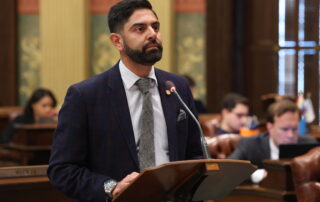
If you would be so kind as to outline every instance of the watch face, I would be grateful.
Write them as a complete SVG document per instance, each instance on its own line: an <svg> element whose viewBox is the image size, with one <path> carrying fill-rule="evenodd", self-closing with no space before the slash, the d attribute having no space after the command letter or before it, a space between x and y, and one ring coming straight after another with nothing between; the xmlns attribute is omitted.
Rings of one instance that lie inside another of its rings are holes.
<svg viewBox="0 0 320 202"><path fill-rule="evenodd" d="M109 180L105 182L104 185L104 189L107 195L108 194L111 198L111 193L114 188L117 184L118 183L114 180Z"/></svg>
<svg viewBox="0 0 320 202"><path fill-rule="evenodd" d="M111 180L107 182L108 186L113 187L117 184L117 182L113 180Z"/></svg>

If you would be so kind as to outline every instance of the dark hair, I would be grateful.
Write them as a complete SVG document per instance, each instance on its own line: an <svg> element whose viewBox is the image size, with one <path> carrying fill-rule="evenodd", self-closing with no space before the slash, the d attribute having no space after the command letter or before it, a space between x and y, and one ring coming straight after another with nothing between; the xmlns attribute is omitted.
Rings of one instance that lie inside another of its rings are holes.
<svg viewBox="0 0 320 202"><path fill-rule="evenodd" d="M111 7L111 8L108 15L108 24L110 32L111 33L115 33L119 32L122 27L128 20L135 10L140 9L150 9L155 15L157 17L156 13L152 10L152 6L148 0L123 0Z"/></svg>
<svg viewBox="0 0 320 202"><path fill-rule="evenodd" d="M267 122L274 123L274 117L276 116L280 116L288 112L296 112L300 114L300 111L296 103L291 101L288 99L284 99L270 105L268 109L267 120Z"/></svg>
<svg viewBox="0 0 320 202"><path fill-rule="evenodd" d="M296 101L296 97L291 95L281 95L273 93L267 93L269 94L262 95L261 98L262 109L264 114L263 113L263 118L266 119L267 119L268 115L268 110L271 105L276 102L278 102L282 100L288 100L294 102Z"/></svg>
<svg viewBox="0 0 320 202"><path fill-rule="evenodd" d="M48 96L52 99L53 103L53 107L56 107L57 103L56 99L51 91L46 89L40 88L36 90L35 90L28 101L26 105L24 110L24 114L25 116L30 118L30 119L34 120L34 112L32 106L33 104L37 102L41 99L46 96Z"/></svg>
<svg viewBox="0 0 320 202"><path fill-rule="evenodd" d="M186 79L188 81L188 85L191 87L195 87L195 81L192 79L193 78L187 75L183 75Z"/></svg>
<svg viewBox="0 0 320 202"><path fill-rule="evenodd" d="M249 106L249 102L247 98L239 94L235 93L230 93L226 95L222 101L221 106L221 110L223 109L227 109L228 111L232 111L233 107L234 109L237 104L242 104L248 106Z"/></svg>

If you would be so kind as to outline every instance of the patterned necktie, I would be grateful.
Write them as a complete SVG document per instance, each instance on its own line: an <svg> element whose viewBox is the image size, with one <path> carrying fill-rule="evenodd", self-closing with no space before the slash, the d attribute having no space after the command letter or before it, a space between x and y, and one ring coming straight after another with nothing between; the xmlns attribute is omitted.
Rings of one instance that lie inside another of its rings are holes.
<svg viewBox="0 0 320 202"><path fill-rule="evenodd" d="M151 94L149 91L152 80L148 78L140 78L136 83L143 96L143 103L142 110L139 122L140 134L138 144L139 149L138 153L140 168L141 171L146 168L151 167L155 165L155 160L154 137L154 126L153 111L151 99Z"/></svg>

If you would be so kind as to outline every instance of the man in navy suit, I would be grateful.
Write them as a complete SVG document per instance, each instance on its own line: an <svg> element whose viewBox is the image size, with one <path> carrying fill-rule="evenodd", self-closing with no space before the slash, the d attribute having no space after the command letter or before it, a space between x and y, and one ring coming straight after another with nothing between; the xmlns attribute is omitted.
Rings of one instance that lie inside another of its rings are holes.
<svg viewBox="0 0 320 202"><path fill-rule="evenodd" d="M59 120L55 135L48 171L48 175L52 184L67 195L81 201L104 201L109 200L120 192L133 181L141 170L139 166L138 150L137 146L139 142L139 119L142 109L142 96L136 84L140 78L151 78L152 84L150 90L154 121L154 134L155 166L166 162L198 158L202 156L199 133L196 125L175 96L166 94L165 82L169 80L175 83L178 92L194 113L195 111L193 99L186 80L179 76L157 69L153 65L162 58L162 44L159 30L160 26L156 13L152 9L151 4L147 1L130 0L132 1L122 1L111 8L108 18L110 33L110 39L115 47L119 50L121 59L113 68L101 74L74 85L69 88L59 115Z"/></svg>

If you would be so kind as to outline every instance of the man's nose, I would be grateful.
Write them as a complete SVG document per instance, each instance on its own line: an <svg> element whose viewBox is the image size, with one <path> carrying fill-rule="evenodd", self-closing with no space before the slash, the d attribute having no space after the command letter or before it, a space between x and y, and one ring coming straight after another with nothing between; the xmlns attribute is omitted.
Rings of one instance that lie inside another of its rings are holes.
<svg viewBox="0 0 320 202"><path fill-rule="evenodd" d="M245 115L241 117L241 121L244 123L247 123L248 121L248 117L249 116Z"/></svg>
<svg viewBox="0 0 320 202"><path fill-rule="evenodd" d="M149 27L148 30L148 38L149 40L156 39L157 34L158 32L151 27Z"/></svg>
<svg viewBox="0 0 320 202"><path fill-rule="evenodd" d="M292 137L296 135L295 130L296 129L289 129L287 132L288 137Z"/></svg>

